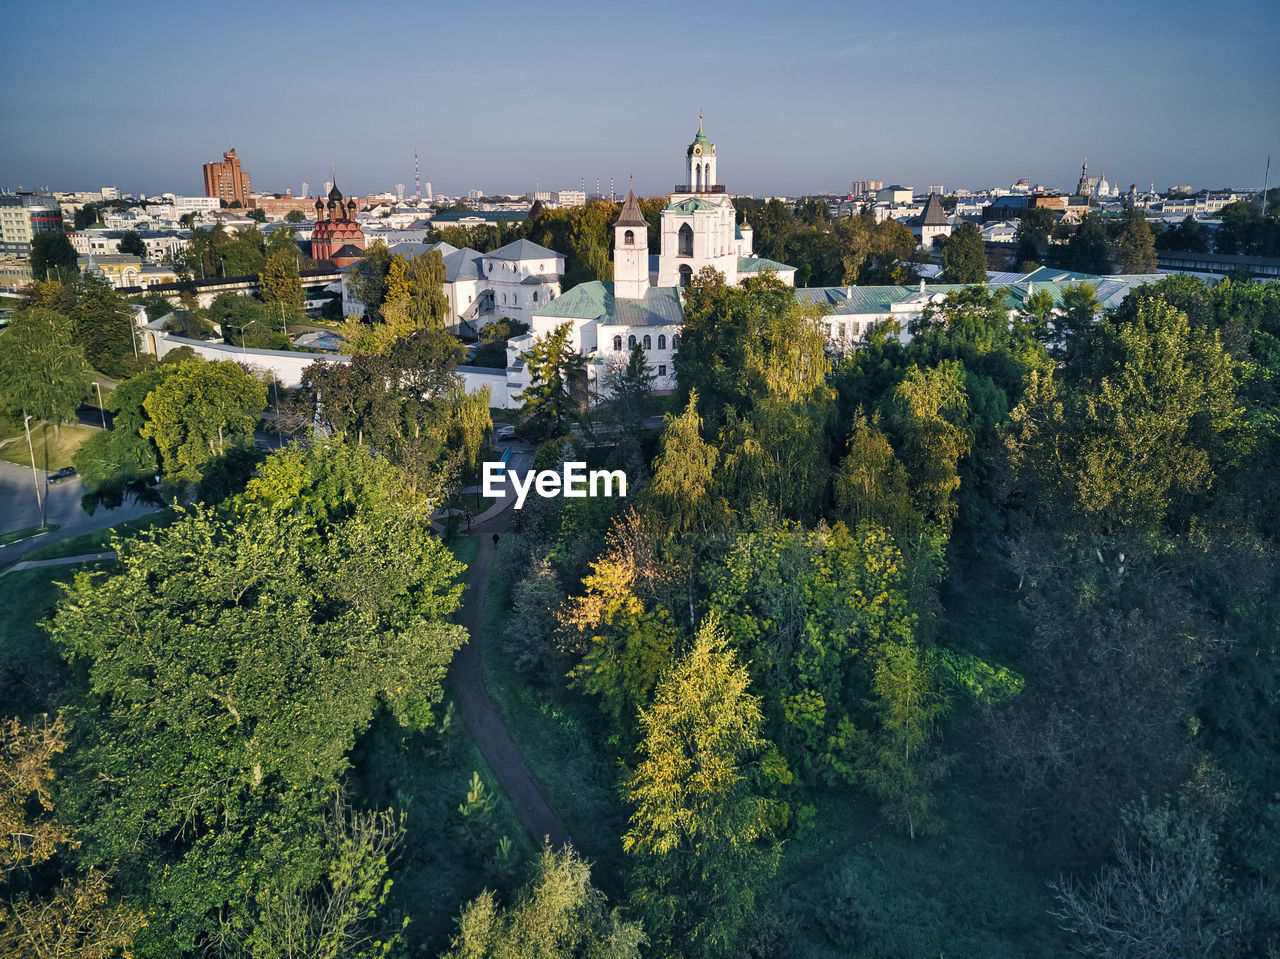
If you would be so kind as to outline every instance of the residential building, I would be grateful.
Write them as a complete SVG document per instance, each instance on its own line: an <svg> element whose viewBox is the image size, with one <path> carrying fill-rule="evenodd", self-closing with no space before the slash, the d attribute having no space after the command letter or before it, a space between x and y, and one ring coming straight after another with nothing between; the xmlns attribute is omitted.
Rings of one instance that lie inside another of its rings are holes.
<svg viewBox="0 0 1280 959"><path fill-rule="evenodd" d="M215 197L229 206L236 202L241 208L248 208L251 197L250 175L242 170L236 148L224 153L222 162L207 163L203 165L203 173L204 185L207 197Z"/></svg>
<svg viewBox="0 0 1280 959"><path fill-rule="evenodd" d="M0 256L19 257L30 256L32 238L39 233L64 232L61 209L57 199L53 195L22 193L18 194L0 194Z"/></svg>

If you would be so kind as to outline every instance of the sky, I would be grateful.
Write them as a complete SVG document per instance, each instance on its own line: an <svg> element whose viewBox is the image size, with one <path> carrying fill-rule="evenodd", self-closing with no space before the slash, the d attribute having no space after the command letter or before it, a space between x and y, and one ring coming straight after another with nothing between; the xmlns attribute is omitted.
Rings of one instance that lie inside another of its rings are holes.
<svg viewBox="0 0 1280 959"><path fill-rule="evenodd" d="M0 32L0 189L94 190L111 184L128 193L202 194L201 166L235 146L256 191L319 190L332 169L348 195L414 187L414 153L437 194L508 193L588 187L625 191L630 176L639 195L663 194L684 180L683 158L702 114L718 155L719 178L732 192L759 196L846 192L854 178L913 186L1006 187L1021 177L1056 188L1074 188L1082 162L1119 185L1260 188L1268 153L1276 160L1271 183L1280 182L1280 9L1275 0L1244 0L1219 8L1188 0L1048 4L991 0L893 5L852 2L576 2L308 2L12 2Z"/></svg>

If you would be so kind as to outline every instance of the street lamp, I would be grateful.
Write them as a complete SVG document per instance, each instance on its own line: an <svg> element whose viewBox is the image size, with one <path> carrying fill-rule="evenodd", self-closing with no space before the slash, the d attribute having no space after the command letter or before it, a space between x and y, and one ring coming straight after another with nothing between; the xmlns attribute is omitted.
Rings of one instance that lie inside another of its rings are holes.
<svg viewBox="0 0 1280 959"><path fill-rule="evenodd" d="M104 430L106 429L105 414L105 409L100 384L95 378L93 384L98 394L99 402L100 414L102 421L102 425Z"/></svg>
<svg viewBox="0 0 1280 959"><path fill-rule="evenodd" d="M40 526L44 528L46 519L45 504L37 475L37 470L29 423L32 416L24 413L24 422L31 460L34 487L36 492L41 518Z"/></svg>

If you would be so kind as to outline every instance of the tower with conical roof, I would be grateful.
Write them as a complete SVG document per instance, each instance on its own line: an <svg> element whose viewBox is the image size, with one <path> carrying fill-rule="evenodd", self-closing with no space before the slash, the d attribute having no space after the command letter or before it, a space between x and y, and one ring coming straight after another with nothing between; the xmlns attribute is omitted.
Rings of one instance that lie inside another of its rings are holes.
<svg viewBox="0 0 1280 959"><path fill-rule="evenodd" d="M706 136L703 129L703 118L700 113L698 131L693 141L688 147L686 153L686 191L695 193L710 192L717 183L716 166L716 149Z"/></svg>
<svg viewBox="0 0 1280 959"><path fill-rule="evenodd" d="M1080 178L1076 190L1076 194L1081 196L1088 197L1091 192L1091 188L1087 170L1087 158L1082 164L1082 168Z"/></svg>
<svg viewBox="0 0 1280 959"><path fill-rule="evenodd" d="M633 191L630 187L615 226L614 269L614 296L619 299L643 299L649 288L649 265L648 226Z"/></svg>

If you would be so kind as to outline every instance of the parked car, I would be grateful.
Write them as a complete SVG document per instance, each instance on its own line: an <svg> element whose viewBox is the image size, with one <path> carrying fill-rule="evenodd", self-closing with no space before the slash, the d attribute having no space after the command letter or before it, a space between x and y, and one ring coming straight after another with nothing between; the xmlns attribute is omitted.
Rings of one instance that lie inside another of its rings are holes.
<svg viewBox="0 0 1280 959"><path fill-rule="evenodd" d="M512 425L502 425L497 428L495 432L495 439L502 441L515 440L516 428Z"/></svg>
<svg viewBox="0 0 1280 959"><path fill-rule="evenodd" d="M76 474L76 470L72 467L68 466L60 469L48 475L47 480L47 484L54 484L63 480Z"/></svg>

